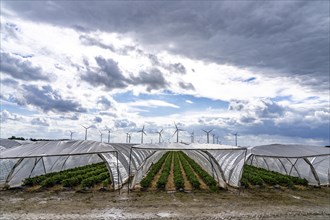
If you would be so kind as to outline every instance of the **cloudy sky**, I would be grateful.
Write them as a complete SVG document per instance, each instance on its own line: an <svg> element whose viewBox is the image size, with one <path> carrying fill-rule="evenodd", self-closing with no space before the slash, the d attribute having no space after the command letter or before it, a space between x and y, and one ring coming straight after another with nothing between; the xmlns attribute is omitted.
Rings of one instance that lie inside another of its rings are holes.
<svg viewBox="0 0 330 220"><path fill-rule="evenodd" d="M1 137L20 136L27 138L70 138L69 130L74 131L73 139L84 139L84 126L91 126L87 139L100 140L100 130L107 139L107 129L111 129L112 142L126 142L126 132L132 133L132 142L139 142L141 134L135 133L144 126L146 131L145 142L158 141L157 131L164 129L163 141L174 141L174 120L182 130L180 140L190 142L190 132L195 132L195 142L205 143L206 137L201 129L214 129L211 134L224 144L234 144L234 133L239 132L238 144L244 146L277 143L300 143L316 145L329 145L329 5L329 1L181 1L36 1L1 1Z"/></svg>

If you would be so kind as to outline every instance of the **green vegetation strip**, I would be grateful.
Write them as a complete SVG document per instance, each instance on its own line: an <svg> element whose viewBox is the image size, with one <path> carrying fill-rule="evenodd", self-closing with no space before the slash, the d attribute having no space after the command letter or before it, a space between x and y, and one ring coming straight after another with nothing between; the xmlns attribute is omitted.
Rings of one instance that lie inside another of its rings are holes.
<svg viewBox="0 0 330 220"><path fill-rule="evenodd" d="M162 170L161 174L157 182L157 188L160 189L165 189L165 187L167 183L169 174L170 174L172 161L173 153L174 152L171 152L166 159L165 163Z"/></svg>
<svg viewBox="0 0 330 220"><path fill-rule="evenodd" d="M174 155L174 172L173 170L174 178L174 183L177 190L182 189L184 189L184 181L180 165L178 152L175 152Z"/></svg>
<svg viewBox="0 0 330 220"><path fill-rule="evenodd" d="M244 169L243 174L241 180L241 184L246 187L249 187L249 185L261 185L259 186L266 185L264 184L275 186L273 185L278 185L292 188L295 185L308 185L308 181L306 179L302 179L298 177L294 177L286 175L281 174L273 171L269 171L265 169L252 166L248 165L244 165Z"/></svg>
<svg viewBox="0 0 330 220"><path fill-rule="evenodd" d="M184 170L189 181L194 189L199 189L200 187L200 183L198 179L190 166L188 162L185 158L182 152L180 154L179 152L179 157Z"/></svg>
<svg viewBox="0 0 330 220"><path fill-rule="evenodd" d="M92 164L84 166L66 170L58 172L51 173L44 175L28 178L24 180L23 185L28 186L40 185L43 187L50 187L55 185L62 184L66 187L70 187L75 186L80 184L83 180L91 178L95 176L100 176L101 173L107 173L108 179L105 183L106 178L101 179L103 180L93 182L94 184L104 180L104 184L111 184L111 180L110 180L107 168L104 162L100 163ZM104 177L105 175L101 176Z"/></svg>
<svg viewBox="0 0 330 220"><path fill-rule="evenodd" d="M213 177L208 174L205 170L201 168L199 164L198 164L192 159L182 152L180 152L182 155L189 163L193 169L204 182L210 189L210 190L214 191L218 190L217 182L215 181Z"/></svg>
<svg viewBox="0 0 330 220"><path fill-rule="evenodd" d="M169 152L166 152L158 161L158 162L153 165L148 173L145 178L142 179L140 183L141 187L146 188L148 188L150 185L155 175L158 173L162 166L165 161L165 160L169 154Z"/></svg>

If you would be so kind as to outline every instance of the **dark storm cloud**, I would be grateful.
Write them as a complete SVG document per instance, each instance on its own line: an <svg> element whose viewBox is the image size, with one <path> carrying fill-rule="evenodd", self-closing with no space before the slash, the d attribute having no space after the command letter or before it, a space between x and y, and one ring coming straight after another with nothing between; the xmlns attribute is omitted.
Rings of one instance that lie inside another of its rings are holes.
<svg viewBox="0 0 330 220"><path fill-rule="evenodd" d="M102 43L100 39L96 39L91 37L87 35L82 35L79 37L79 41L80 40L82 44L89 46L96 46L100 47L104 49L107 49L113 52L115 52L115 50L114 46L110 44L106 44Z"/></svg>
<svg viewBox="0 0 330 220"><path fill-rule="evenodd" d="M189 90L195 90L195 88L192 83L180 82L179 81L179 85L182 89Z"/></svg>
<svg viewBox="0 0 330 220"><path fill-rule="evenodd" d="M3 52L1 52L1 61L0 59L1 72L5 73L9 75L14 78L28 81L39 80L48 81L50 80L49 76L45 75L43 72L42 68L37 66L33 66L31 62L25 59L11 55L11 54Z"/></svg>
<svg viewBox="0 0 330 220"><path fill-rule="evenodd" d="M72 27L80 27L80 29L92 31L99 30L130 34L144 44L156 48L168 50L195 58L211 60L220 63L228 63L245 67L252 67L269 68L293 74L307 74L319 77L326 77L329 70L329 26L329 1L273 1L269 2L251 1L234 2L229 1L193 2L108 2L82 2L72 1L38 2L25 1L21 2L8 1L3 3L5 8L11 9L26 19ZM170 48L169 43L175 46Z"/></svg>
<svg viewBox="0 0 330 220"><path fill-rule="evenodd" d="M44 126L48 126L50 125L48 121L46 119L38 117L39 118L35 118L31 120L31 124L34 125Z"/></svg>
<svg viewBox="0 0 330 220"><path fill-rule="evenodd" d="M45 112L53 111L54 112L63 112L61 113L70 112L86 112L86 109L84 108L78 103L72 100L64 100L60 94L55 90L53 90L51 86L45 86L41 87L41 89L35 86L31 85L26 85L28 86L23 86L24 90L24 91L23 95L27 104L30 104L37 107L41 109Z"/></svg>
<svg viewBox="0 0 330 220"><path fill-rule="evenodd" d="M174 63L176 64L171 64L167 66L167 67L169 71L177 73L184 74L186 73L186 69L183 64L179 63Z"/></svg>
<svg viewBox="0 0 330 220"><path fill-rule="evenodd" d="M160 90L165 88L168 86L168 82L165 79L162 73L162 72L155 68L147 72L141 71L137 77L131 76L130 83L134 85L145 85L147 90L147 91L156 90Z"/></svg>
<svg viewBox="0 0 330 220"><path fill-rule="evenodd" d="M102 118L98 116L97 115L94 119L94 122L99 123L103 122L102 121Z"/></svg>
<svg viewBox="0 0 330 220"><path fill-rule="evenodd" d="M112 107L112 103L107 98L103 96L100 96L98 99L97 104L100 104L101 105L103 109L110 109L108 108Z"/></svg>
<svg viewBox="0 0 330 220"><path fill-rule="evenodd" d="M118 66L118 63L111 59L105 59L101 57L96 57L95 59L99 68L95 69L92 69L87 66L88 69L86 73L81 76L82 80L83 80L95 86L103 86L107 89L110 90L118 88L126 88L127 86L127 80L122 73Z"/></svg>

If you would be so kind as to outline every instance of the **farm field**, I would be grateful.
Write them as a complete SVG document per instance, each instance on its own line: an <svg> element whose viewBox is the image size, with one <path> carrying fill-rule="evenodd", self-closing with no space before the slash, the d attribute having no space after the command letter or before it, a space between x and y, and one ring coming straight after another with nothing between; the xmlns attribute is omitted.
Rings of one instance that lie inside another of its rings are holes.
<svg viewBox="0 0 330 220"><path fill-rule="evenodd" d="M182 152L168 152L162 156L162 158L152 166L146 176L142 180L140 184L142 191L148 190L150 191L154 190L179 191L203 190L216 192L220 190L217 182L192 159ZM245 165L243 169L243 173L241 181L241 185L245 188L264 187L286 187L288 188L305 187L309 184L305 179L289 176L259 168L247 165Z"/></svg>
<svg viewBox="0 0 330 220"><path fill-rule="evenodd" d="M141 191L150 190L181 191L202 190L206 190L217 191L219 188L217 182L204 170L193 160L182 152L174 151L165 153L150 169L146 176L140 181Z"/></svg>
<svg viewBox="0 0 330 220"><path fill-rule="evenodd" d="M111 186L111 182L108 170L104 162L93 164L70 169L58 172L49 173L49 174L32 177L24 180L23 185L28 190L37 190L41 188L44 189L51 189L56 190L71 189L78 190L88 188L109 189L110 191Z"/></svg>
<svg viewBox="0 0 330 220"><path fill-rule="evenodd" d="M153 191L157 190L170 191L208 191L217 192L221 189L216 181L192 159L180 151L172 151L164 154L149 170L145 177L141 180L139 188L143 191ZM60 191L63 190L73 190L77 191L82 190L111 190L112 188L110 177L106 166L103 162L57 172L25 179L23 185L27 191L48 190ZM288 176L247 165L245 164L241 181L242 188L267 187L284 187L294 189L308 186L308 182L302 178Z"/></svg>
<svg viewBox="0 0 330 220"><path fill-rule="evenodd" d="M307 185L305 180L245 165L242 176L242 189L236 189L220 190L210 175L206 175L204 170L194 161L182 152L169 152L153 165L141 183L145 187L142 192L138 190L134 190L128 193L127 188L116 192L111 192L107 190L99 191L98 189L106 187L110 189L111 182L109 176L104 175L107 169L104 163L95 164L26 179L24 189L13 189L0 191L0 220L21 219L83 219L150 219L159 218L182 219L264 219L277 220L281 219L304 220L310 219L323 220L330 218L329 200L330 192L330 187L315 188ZM91 190L79 190L83 188L88 188Z"/></svg>

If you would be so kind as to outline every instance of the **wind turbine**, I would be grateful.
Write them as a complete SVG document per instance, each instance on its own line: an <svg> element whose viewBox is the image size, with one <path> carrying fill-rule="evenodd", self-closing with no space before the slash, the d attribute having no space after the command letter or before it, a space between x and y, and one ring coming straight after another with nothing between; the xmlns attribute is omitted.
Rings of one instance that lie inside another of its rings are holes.
<svg viewBox="0 0 330 220"><path fill-rule="evenodd" d="M70 135L70 139L72 140L73 133L76 133L74 132L70 130L69 129Z"/></svg>
<svg viewBox="0 0 330 220"><path fill-rule="evenodd" d="M144 134L147 135L144 130L145 125L144 127L143 125L143 128L139 131L137 132L140 133L141 131L141 144L143 144L143 136Z"/></svg>
<svg viewBox="0 0 330 220"><path fill-rule="evenodd" d="M126 133L126 143L130 143L131 137L130 133Z"/></svg>
<svg viewBox="0 0 330 220"><path fill-rule="evenodd" d="M204 131L207 135L207 143L209 143L209 135L211 131L212 133L213 129L212 129L208 131L207 131L203 129L200 130Z"/></svg>
<svg viewBox="0 0 330 220"><path fill-rule="evenodd" d="M162 130L155 132L159 134L159 143L161 143L161 141L163 129L160 129Z"/></svg>
<svg viewBox="0 0 330 220"><path fill-rule="evenodd" d="M216 137L217 141L217 144L219 144L219 136Z"/></svg>
<svg viewBox="0 0 330 220"><path fill-rule="evenodd" d="M99 130L101 142L102 144L103 137L103 133L100 131Z"/></svg>
<svg viewBox="0 0 330 220"><path fill-rule="evenodd" d="M213 139L213 144L215 144L215 134L212 134L213 138L212 141Z"/></svg>
<svg viewBox="0 0 330 220"><path fill-rule="evenodd" d="M194 129L191 133L191 143L194 143Z"/></svg>
<svg viewBox="0 0 330 220"><path fill-rule="evenodd" d="M81 125L84 129L85 127L85 140L87 140L87 130L93 126L86 127L82 125Z"/></svg>
<svg viewBox="0 0 330 220"><path fill-rule="evenodd" d="M177 124L174 122L176 129L173 135L172 135L173 137L176 133L177 135L177 141L176 141L178 144L179 140L179 131L185 131L183 130L178 128Z"/></svg>
<svg viewBox="0 0 330 220"><path fill-rule="evenodd" d="M108 143L110 143L110 136L111 130L109 129L105 129L105 131L108 131Z"/></svg>
<svg viewBox="0 0 330 220"><path fill-rule="evenodd" d="M238 132L237 132L233 134L235 137L235 146L237 146L237 140Z"/></svg>

